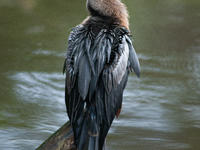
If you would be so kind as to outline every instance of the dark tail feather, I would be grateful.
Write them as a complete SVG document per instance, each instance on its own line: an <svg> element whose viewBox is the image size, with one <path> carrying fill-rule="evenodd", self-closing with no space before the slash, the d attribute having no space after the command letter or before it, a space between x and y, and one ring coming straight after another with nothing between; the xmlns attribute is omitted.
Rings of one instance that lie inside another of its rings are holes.
<svg viewBox="0 0 200 150"><path fill-rule="evenodd" d="M96 112L94 107L90 107L87 113L89 113L85 116L87 116L87 120L88 130L89 135L94 137L98 135L97 123Z"/></svg>
<svg viewBox="0 0 200 150"><path fill-rule="evenodd" d="M88 146L88 150L105 150L105 140L108 130L109 130L109 126L105 123L105 125L102 124L100 125L97 118L96 117L96 110L95 108L91 106L88 110L87 119L88 130L89 138ZM104 127L99 127L102 126Z"/></svg>
<svg viewBox="0 0 200 150"><path fill-rule="evenodd" d="M88 150L97 150L95 149L96 145L96 137L89 136Z"/></svg>
<svg viewBox="0 0 200 150"><path fill-rule="evenodd" d="M81 132L85 131L84 122L83 117L81 117L75 122L77 123L73 123L73 127L74 139L74 143L76 146L77 148L79 144L80 145L81 138L82 139L86 139L81 137L83 136L81 135L86 135Z"/></svg>
<svg viewBox="0 0 200 150"><path fill-rule="evenodd" d="M78 118L77 122L75 127L74 125L74 130L75 144L78 150L105 150L104 139L102 140L104 141L98 141L100 140L99 135L99 127L97 123L95 108L93 107L88 107L87 111L85 113L81 123L80 123ZM80 131L80 125L82 126ZM78 122L79 122L79 126L78 127ZM80 120L81 122L81 119Z"/></svg>
<svg viewBox="0 0 200 150"><path fill-rule="evenodd" d="M104 122L101 127L100 129L99 140L99 150L105 150L106 140L106 136L110 127L109 125Z"/></svg>

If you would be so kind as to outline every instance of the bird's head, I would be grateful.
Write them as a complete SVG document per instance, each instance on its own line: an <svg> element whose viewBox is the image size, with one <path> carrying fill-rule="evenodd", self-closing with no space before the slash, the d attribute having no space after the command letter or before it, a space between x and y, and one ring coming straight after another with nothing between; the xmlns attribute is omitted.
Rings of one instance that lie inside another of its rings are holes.
<svg viewBox="0 0 200 150"><path fill-rule="evenodd" d="M120 25L126 27L128 30L129 28L129 24L128 17L129 17L128 13L126 9L126 6L119 0L87 0L86 6L92 17L93 16L106 17L110 17L118 21Z"/></svg>
<svg viewBox="0 0 200 150"><path fill-rule="evenodd" d="M119 9L118 7L121 2L118 0L87 0L87 5L86 3L87 8L90 12L92 16L97 16L95 15L103 16L114 17L114 16Z"/></svg>

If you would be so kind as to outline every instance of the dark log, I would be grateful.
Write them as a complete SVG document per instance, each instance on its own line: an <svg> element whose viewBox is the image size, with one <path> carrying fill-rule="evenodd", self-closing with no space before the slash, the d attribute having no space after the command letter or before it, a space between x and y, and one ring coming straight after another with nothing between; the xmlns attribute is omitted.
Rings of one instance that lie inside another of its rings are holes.
<svg viewBox="0 0 200 150"><path fill-rule="evenodd" d="M69 121L67 122L52 135L43 143L35 150L76 150L75 146L74 145L74 141L73 132Z"/></svg>

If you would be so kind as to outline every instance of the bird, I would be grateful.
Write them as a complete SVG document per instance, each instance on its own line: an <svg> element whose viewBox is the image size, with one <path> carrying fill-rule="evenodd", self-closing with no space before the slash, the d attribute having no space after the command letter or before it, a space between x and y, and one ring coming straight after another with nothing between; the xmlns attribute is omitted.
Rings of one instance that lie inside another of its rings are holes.
<svg viewBox="0 0 200 150"><path fill-rule="evenodd" d="M122 108L123 92L127 83L129 74L134 71L137 76L140 77L140 64L135 50L132 44L132 40L129 27L129 16L126 5L119 0L87 0L86 3L87 10L89 11L89 16L78 25L72 29L68 39L68 46L64 66L64 73L66 73L65 86L65 100L67 113L71 124L74 136L74 144L78 150L106 150L106 140L105 140L114 118L119 116Z"/></svg>

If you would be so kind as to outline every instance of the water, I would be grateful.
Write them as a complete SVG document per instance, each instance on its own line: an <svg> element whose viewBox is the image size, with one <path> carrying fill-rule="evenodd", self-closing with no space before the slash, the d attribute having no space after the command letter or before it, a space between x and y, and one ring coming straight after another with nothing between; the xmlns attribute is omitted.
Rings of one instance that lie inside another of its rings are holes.
<svg viewBox="0 0 200 150"><path fill-rule="evenodd" d="M187 0L149 1L126 0L125 2L128 7L130 18L131 29L134 41L134 46L138 54L141 66L141 77L139 80L132 72L124 94L124 99L122 112L119 118L115 120L111 128L107 137L107 148L110 150L149 150L153 149L160 150L172 149L181 150L196 150L200 148L200 47L200 2L196 0L191 1ZM20 0L16 1L6 0L0 0L0 60L1 64L0 71L0 149L5 150L19 149L23 150L36 148L68 120L65 110L64 97L64 76L62 73L62 66L64 61L67 45L67 39L70 32L69 29L80 23L88 14L85 8L85 1L74 0L73 2L61 0L58 2L51 0Z"/></svg>

